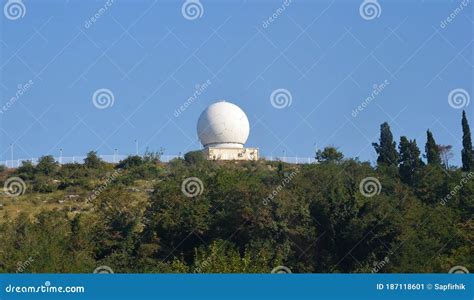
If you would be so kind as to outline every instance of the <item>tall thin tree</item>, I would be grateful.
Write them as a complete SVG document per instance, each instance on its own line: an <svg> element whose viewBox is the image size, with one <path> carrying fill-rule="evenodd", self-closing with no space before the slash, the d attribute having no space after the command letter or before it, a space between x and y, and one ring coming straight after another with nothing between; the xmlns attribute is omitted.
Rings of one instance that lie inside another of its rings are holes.
<svg viewBox="0 0 474 300"><path fill-rule="evenodd" d="M374 147L378 155L377 162L379 165L394 166L398 166L398 153L396 149L396 143L394 142L392 133L389 124L385 121L380 128L380 135L379 144L375 143L372 144Z"/></svg>
<svg viewBox="0 0 474 300"><path fill-rule="evenodd" d="M473 169L474 169L473 152L473 151L470 128L468 122L465 111L463 111L462 116L462 124L463 136L462 140L463 146L462 153L462 169L465 171L469 171Z"/></svg>
<svg viewBox="0 0 474 300"><path fill-rule="evenodd" d="M416 143L416 140L409 141L405 136L400 137L399 149L400 155L399 164L399 171L400 177L402 181L408 184L413 184L415 180L415 175L418 170L423 166L423 162L420 158L420 151Z"/></svg>
<svg viewBox="0 0 474 300"><path fill-rule="evenodd" d="M441 160L440 151L438 145L437 145L432 133L430 130L427 130L427 141L425 147L425 156L427 159L427 163L430 165L441 165Z"/></svg>

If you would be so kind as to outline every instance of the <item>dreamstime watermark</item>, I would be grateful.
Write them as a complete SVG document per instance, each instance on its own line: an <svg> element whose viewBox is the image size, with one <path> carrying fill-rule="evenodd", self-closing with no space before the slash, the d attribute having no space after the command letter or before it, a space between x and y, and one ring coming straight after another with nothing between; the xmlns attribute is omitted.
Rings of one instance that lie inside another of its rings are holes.
<svg viewBox="0 0 474 300"><path fill-rule="evenodd" d="M272 23L277 19L278 19L281 14L289 7L292 2L292 0L284 0L280 6L274 11L272 15L263 21L262 22L262 27L266 29Z"/></svg>
<svg viewBox="0 0 474 300"><path fill-rule="evenodd" d="M121 174L124 171L121 169L117 169L109 176L105 179L99 187L93 190L91 194L86 200L86 202L89 202L97 198L103 191L107 189L109 185L115 181Z"/></svg>
<svg viewBox="0 0 474 300"><path fill-rule="evenodd" d="M455 266L451 268L448 272L448 273L455 274L469 274L469 272L467 268L463 266Z"/></svg>
<svg viewBox="0 0 474 300"><path fill-rule="evenodd" d="M352 117L355 118L373 101L377 99L377 98L382 92L390 83L388 80L386 80L380 84L375 84L373 85L373 89L371 93L357 108L352 111Z"/></svg>
<svg viewBox="0 0 474 300"><path fill-rule="evenodd" d="M279 89L274 90L270 96L270 101L273 107L278 109L282 109L288 107L290 107L292 103L292 95L289 90L281 88Z"/></svg>
<svg viewBox="0 0 474 300"><path fill-rule="evenodd" d="M114 0L107 0L102 7L97 10L96 13L84 22L84 28L88 29L100 19L108 10L114 3Z"/></svg>
<svg viewBox="0 0 474 300"><path fill-rule="evenodd" d="M181 12L184 18L188 20L195 20L202 17L204 13L204 8L200 1L198 0L186 0L183 4L181 10Z"/></svg>
<svg viewBox="0 0 474 300"><path fill-rule="evenodd" d="M8 293L14 293L12 294L19 293L85 293L85 289L84 286L53 286L50 281L46 281L44 284L37 286L29 286L25 285L21 286L13 286L10 284L5 287L5 292Z"/></svg>
<svg viewBox="0 0 474 300"><path fill-rule="evenodd" d="M382 187L380 182L377 178L373 177L366 177L360 182L359 186L359 190L362 195L369 198L380 194Z"/></svg>
<svg viewBox="0 0 474 300"><path fill-rule="evenodd" d="M271 193L265 198L262 200L263 205L266 205L275 199L276 196L280 193L282 189L290 183L296 176L301 171L298 169L296 169L289 174L284 177L281 182L277 187L273 189Z"/></svg>
<svg viewBox="0 0 474 300"><path fill-rule="evenodd" d="M375 261L374 260L372 271L372 273L377 273L386 266L389 262L389 258L387 255L384 259L379 262Z"/></svg>
<svg viewBox="0 0 474 300"><path fill-rule="evenodd" d="M95 91L92 97L92 101L95 107L99 109L103 109L111 107L114 105L115 99L113 92L111 90L104 88L102 88Z"/></svg>
<svg viewBox="0 0 474 300"><path fill-rule="evenodd" d="M22 1L20 0L9 0L5 3L4 8L4 14L6 18L13 21L22 18L26 15L26 7Z"/></svg>
<svg viewBox="0 0 474 300"><path fill-rule="evenodd" d="M203 183L199 178L195 177L188 177L182 182L181 186L181 190L182 192L185 196L190 198L198 196L202 194L204 190L204 186Z"/></svg>
<svg viewBox="0 0 474 300"><path fill-rule="evenodd" d="M470 0L464 0L460 2L460 4L449 14L450 15L440 22L440 27L443 29L445 29L457 16L459 14L470 4Z"/></svg>
<svg viewBox="0 0 474 300"><path fill-rule="evenodd" d="M4 186L4 193L9 196L12 197L16 197L21 195L25 193L26 189L26 185L24 181L19 177L10 177L5 181Z"/></svg>
<svg viewBox="0 0 474 300"><path fill-rule="evenodd" d="M464 185L474 178L474 172L470 172L460 180L459 184L458 184L449 192L450 193L440 200L440 204L444 206L445 205L464 187Z"/></svg>
<svg viewBox="0 0 474 300"><path fill-rule="evenodd" d="M187 99L181 106L174 111L174 115L176 118L180 116L194 101L198 99L198 97L206 91L212 83L209 79L207 81L202 84L198 84L195 86L195 90L192 96Z"/></svg>
<svg viewBox="0 0 474 300"><path fill-rule="evenodd" d="M17 89L14 96L9 99L1 108L0 106L0 114L2 114L9 110L29 89L34 85L34 81L33 80L29 80L24 84L18 84Z"/></svg>
<svg viewBox="0 0 474 300"><path fill-rule="evenodd" d="M113 269L108 266L104 265L102 266L100 266L94 269L93 273L96 274L114 274L114 273Z"/></svg>
<svg viewBox="0 0 474 300"><path fill-rule="evenodd" d="M456 88L456 89L451 90L449 94L448 95L448 101L449 105L453 108L458 109L464 108L468 106L470 102L470 94L464 89L460 88Z"/></svg>
<svg viewBox="0 0 474 300"><path fill-rule="evenodd" d="M362 4L360 5L359 10L360 15L364 20L368 20L369 21L380 17L382 10L381 6L380 5L377 0L364 0Z"/></svg>
<svg viewBox="0 0 474 300"><path fill-rule="evenodd" d="M203 262L199 264L199 266L194 269L193 272L196 273L203 273L203 269L208 267L211 263L212 261L212 257L210 256L208 256Z"/></svg>
<svg viewBox="0 0 474 300"><path fill-rule="evenodd" d="M32 264L35 260L35 257L39 255L38 254L34 254L34 256L32 256L28 257L28 259L22 262L18 262L17 265L16 273L22 273L26 271Z"/></svg>
<svg viewBox="0 0 474 300"><path fill-rule="evenodd" d="M288 267L284 266L278 266L274 268L271 271L272 274L290 274L292 273L290 269Z"/></svg>

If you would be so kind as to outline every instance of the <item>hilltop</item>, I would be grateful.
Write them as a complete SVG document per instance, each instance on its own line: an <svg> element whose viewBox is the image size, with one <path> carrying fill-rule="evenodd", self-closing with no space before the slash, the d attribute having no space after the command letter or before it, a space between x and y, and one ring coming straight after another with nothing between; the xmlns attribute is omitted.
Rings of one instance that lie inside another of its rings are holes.
<svg viewBox="0 0 474 300"><path fill-rule="evenodd" d="M0 272L91 272L99 266L106 265L119 272L269 272L277 266L286 266L294 272L447 272L454 264L473 269L472 249L472 221L474 186L473 173L454 168L447 169L438 164L421 166L409 184L402 182L398 168L390 166L372 167L369 163L344 158L337 151L318 164L299 165L265 161L241 162L217 162L204 160L198 151L189 153L184 158L161 163L158 154L148 154L143 157L131 156L115 165L102 162L94 152L90 152L84 163L59 165L50 157L43 157L36 166L25 162L21 168L3 170L0 179L21 178L26 188L16 197L5 195L0 196Z"/></svg>

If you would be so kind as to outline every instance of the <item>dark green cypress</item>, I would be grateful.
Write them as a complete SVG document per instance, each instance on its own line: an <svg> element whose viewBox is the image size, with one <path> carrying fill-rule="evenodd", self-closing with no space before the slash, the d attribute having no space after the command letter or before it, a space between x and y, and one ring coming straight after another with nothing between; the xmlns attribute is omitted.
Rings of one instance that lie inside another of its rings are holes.
<svg viewBox="0 0 474 300"><path fill-rule="evenodd" d="M463 139L462 137L463 148L461 153L462 155L462 167L463 171L468 171L473 170L474 166L473 156L473 152L471 136L470 128L468 122L465 111L463 111L462 116L462 121Z"/></svg>
<svg viewBox="0 0 474 300"><path fill-rule="evenodd" d="M420 151L416 143L416 140L409 141L405 136L401 136L399 147L400 157L399 161L400 163L399 168L399 172L401 180L405 183L409 184L413 184L415 180L415 175L418 170L423 166L423 162L420 158Z"/></svg>
<svg viewBox="0 0 474 300"><path fill-rule="evenodd" d="M396 144L393 139L393 135L387 122L381 124L380 131L380 135L379 144L375 143L371 144L374 146L375 150L379 156L378 155L377 161L378 165L393 166L398 166L398 153L396 149Z"/></svg>
<svg viewBox="0 0 474 300"><path fill-rule="evenodd" d="M439 148L434 139L433 135L430 130L427 130L427 141L425 147L425 156L427 159L427 163L430 165L441 165L441 158Z"/></svg>

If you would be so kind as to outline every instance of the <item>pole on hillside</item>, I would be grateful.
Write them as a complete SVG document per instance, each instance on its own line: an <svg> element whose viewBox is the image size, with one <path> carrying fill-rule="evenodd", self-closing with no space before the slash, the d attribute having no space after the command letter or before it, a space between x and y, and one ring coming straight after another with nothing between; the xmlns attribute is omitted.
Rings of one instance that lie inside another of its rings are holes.
<svg viewBox="0 0 474 300"><path fill-rule="evenodd" d="M11 159L11 168L13 168L13 143L10 144Z"/></svg>

